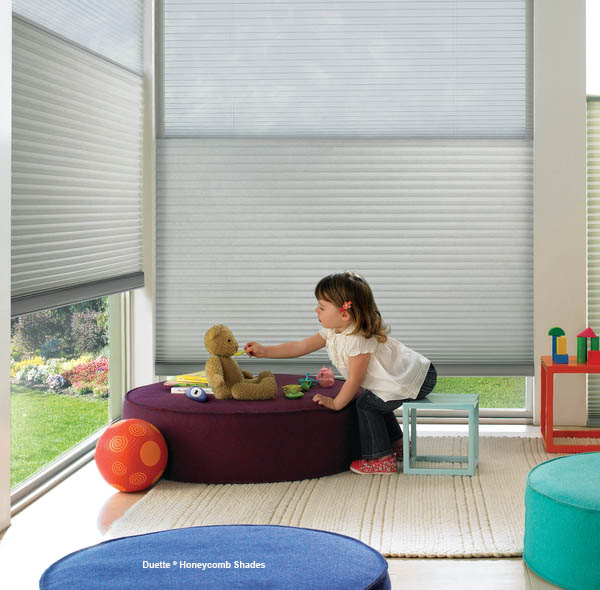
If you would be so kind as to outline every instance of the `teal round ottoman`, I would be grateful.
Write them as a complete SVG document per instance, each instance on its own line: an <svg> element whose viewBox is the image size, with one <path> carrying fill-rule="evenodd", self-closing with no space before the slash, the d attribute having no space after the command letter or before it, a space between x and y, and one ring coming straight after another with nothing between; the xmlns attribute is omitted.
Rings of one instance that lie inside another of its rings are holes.
<svg viewBox="0 0 600 590"><path fill-rule="evenodd" d="M561 457L547 461L533 468L528 474L525 495L525 530L523 558L529 568L540 577L566 590L600 590L600 452L592 452Z"/></svg>

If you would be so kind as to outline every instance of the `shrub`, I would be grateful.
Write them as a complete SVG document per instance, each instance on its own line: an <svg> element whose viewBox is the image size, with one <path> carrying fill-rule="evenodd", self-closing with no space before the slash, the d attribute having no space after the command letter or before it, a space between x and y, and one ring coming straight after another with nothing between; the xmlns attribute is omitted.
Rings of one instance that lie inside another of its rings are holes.
<svg viewBox="0 0 600 590"><path fill-rule="evenodd" d="M90 362L94 357L91 355L82 355L76 358L67 360L60 363L58 372L64 375L64 373L73 369L77 366L83 364Z"/></svg>
<svg viewBox="0 0 600 590"><path fill-rule="evenodd" d="M97 319L97 323L101 330L106 334L108 334L109 322L109 318L108 303L105 309L98 312Z"/></svg>
<svg viewBox="0 0 600 590"><path fill-rule="evenodd" d="M81 395L87 395L93 393L94 390L92 386L88 384L86 384L79 382L81 383L73 384L72 387L73 391L78 394Z"/></svg>
<svg viewBox="0 0 600 590"><path fill-rule="evenodd" d="M94 393L99 396L104 397L108 395L109 361L107 357L101 356L93 360L75 365L74 367L62 373L63 378L71 382L73 391L81 394Z"/></svg>
<svg viewBox="0 0 600 590"><path fill-rule="evenodd" d="M51 376L58 373L58 368L62 359L48 359L45 364L33 364L23 367L16 373L15 378L19 382L32 385L46 384L47 379Z"/></svg>
<svg viewBox="0 0 600 590"><path fill-rule="evenodd" d="M63 343L61 339L57 338L52 338L48 340L41 346L40 351L41 356L45 359L57 357L60 353L63 347Z"/></svg>
<svg viewBox="0 0 600 590"><path fill-rule="evenodd" d="M19 382L30 385L43 384L47 377L47 368L43 365L30 365L32 366L25 367L16 373L15 379Z"/></svg>
<svg viewBox="0 0 600 590"><path fill-rule="evenodd" d="M12 333L10 342L11 352L11 362L16 361L20 361L27 357L27 353L23 348L21 339L19 334Z"/></svg>
<svg viewBox="0 0 600 590"><path fill-rule="evenodd" d="M106 345L108 341L106 333L98 319L98 311L87 310L73 313L71 324L71 334L74 346L76 351L81 353L86 352L98 352Z"/></svg>
<svg viewBox="0 0 600 590"><path fill-rule="evenodd" d="M93 389L93 393L95 397L102 398L107 398L109 393L108 385L96 385Z"/></svg>
<svg viewBox="0 0 600 590"><path fill-rule="evenodd" d="M38 350L45 358L60 356L71 357L82 352L91 352L97 354L107 343L108 307L108 297L87 301L49 310L42 310L11 319L11 354L16 361L34 355Z"/></svg>
<svg viewBox="0 0 600 590"><path fill-rule="evenodd" d="M47 377L45 382L47 387L51 390L56 391L65 387L68 385L68 381L60 374L52 374Z"/></svg>
<svg viewBox="0 0 600 590"><path fill-rule="evenodd" d="M40 365L44 364L44 360L39 356L36 356L31 358L15 362L11 362L11 378L13 378L24 368L36 365Z"/></svg>
<svg viewBox="0 0 600 590"><path fill-rule="evenodd" d="M18 320L14 323L13 344L21 354L27 354L31 355L42 348L49 339L56 339L60 340L63 335L68 334L70 328L69 319L66 315L58 310L42 310L37 312L19 316Z"/></svg>

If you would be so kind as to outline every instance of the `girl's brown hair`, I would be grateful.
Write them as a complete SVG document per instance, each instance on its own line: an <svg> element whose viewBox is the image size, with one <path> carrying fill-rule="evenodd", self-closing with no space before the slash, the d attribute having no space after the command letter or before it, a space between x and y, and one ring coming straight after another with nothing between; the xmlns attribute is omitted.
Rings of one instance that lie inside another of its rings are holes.
<svg viewBox="0 0 600 590"><path fill-rule="evenodd" d="M372 291L366 280L360 274L350 271L331 274L320 280L315 289L315 297L329 302L340 308L348 301L352 303L351 308L347 310L355 327L353 334L361 333L366 339L376 335L378 342L385 342L390 331L383 321L374 299Z"/></svg>

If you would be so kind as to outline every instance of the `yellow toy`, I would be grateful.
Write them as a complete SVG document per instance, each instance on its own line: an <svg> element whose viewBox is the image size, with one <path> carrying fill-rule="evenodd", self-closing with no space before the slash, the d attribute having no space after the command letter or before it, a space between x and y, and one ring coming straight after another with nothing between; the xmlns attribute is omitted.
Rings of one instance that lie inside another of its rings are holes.
<svg viewBox="0 0 600 590"><path fill-rule="evenodd" d="M262 400L273 399L277 391L277 385L273 374L269 371L263 371L256 378L250 373L241 369L237 363L232 357L237 352L238 344L229 328L223 325L212 326L206 333L203 340L210 355L205 367L207 380L217 399Z"/></svg>

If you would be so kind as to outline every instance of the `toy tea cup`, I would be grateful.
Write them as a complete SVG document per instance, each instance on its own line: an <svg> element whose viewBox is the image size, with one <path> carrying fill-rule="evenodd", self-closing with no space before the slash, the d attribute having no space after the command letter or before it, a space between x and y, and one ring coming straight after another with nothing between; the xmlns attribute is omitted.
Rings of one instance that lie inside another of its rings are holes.
<svg viewBox="0 0 600 590"><path fill-rule="evenodd" d="M291 384L282 386L282 390L285 396L289 399L295 399L303 396L304 395L301 389L300 385Z"/></svg>

